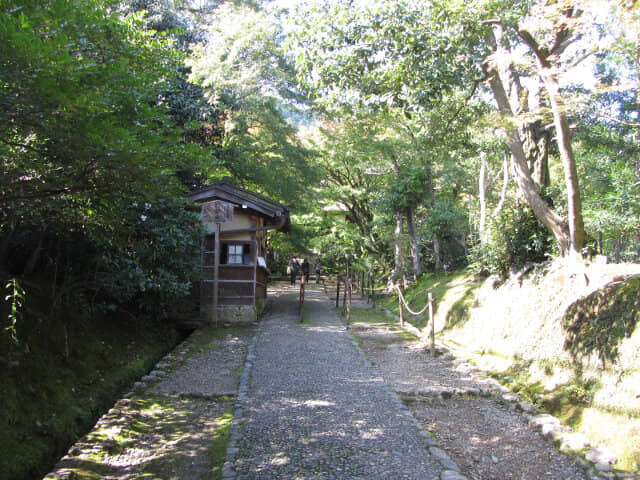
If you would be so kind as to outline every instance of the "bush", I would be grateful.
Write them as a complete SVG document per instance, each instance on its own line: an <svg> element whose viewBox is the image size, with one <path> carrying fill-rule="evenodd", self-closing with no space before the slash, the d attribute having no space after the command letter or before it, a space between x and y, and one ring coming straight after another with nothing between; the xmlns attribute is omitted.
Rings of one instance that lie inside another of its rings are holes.
<svg viewBox="0 0 640 480"><path fill-rule="evenodd" d="M544 226L539 223L530 209L521 203L514 207L506 208L488 226L486 241L475 246L472 250L470 262L472 268L476 273L497 274L504 277L509 271L522 269L527 263L537 263L545 261L552 251L553 242L550 234Z"/></svg>

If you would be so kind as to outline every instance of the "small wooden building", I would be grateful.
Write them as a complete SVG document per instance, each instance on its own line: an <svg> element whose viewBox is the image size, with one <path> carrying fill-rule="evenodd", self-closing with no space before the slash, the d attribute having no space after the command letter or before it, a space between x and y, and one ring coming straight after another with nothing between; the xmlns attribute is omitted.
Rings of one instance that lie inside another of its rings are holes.
<svg viewBox="0 0 640 480"><path fill-rule="evenodd" d="M201 313L206 320L226 323L248 323L256 320L266 305L268 269L266 264L267 236L269 230L286 231L290 225L290 208L256 193L242 188L234 184L226 177L212 185L189 194L187 198L202 208L205 224L209 220L210 228L202 243L201 257L204 278L201 282L199 290ZM216 231L219 227L218 295L216 299L214 294L216 254L215 250L216 240ZM222 212L222 217L212 218L220 213L220 206L227 211ZM212 214L210 207L219 209Z"/></svg>

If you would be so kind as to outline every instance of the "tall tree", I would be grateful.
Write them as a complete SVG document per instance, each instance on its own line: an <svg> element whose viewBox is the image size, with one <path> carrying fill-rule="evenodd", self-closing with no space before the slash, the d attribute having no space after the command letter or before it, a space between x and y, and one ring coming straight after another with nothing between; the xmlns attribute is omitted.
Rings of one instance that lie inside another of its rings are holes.
<svg viewBox="0 0 640 480"><path fill-rule="evenodd" d="M567 65L576 55L576 50L568 50L582 34L585 24L574 2L555 3L486 1L462 5L458 2L436 2L421 4L402 2L380 2L374 6L361 2L352 2L347 6L318 6L305 17L307 21L298 33L300 39L300 62L311 83L323 89L323 96L362 105L399 106L410 112L415 108L432 109L444 94L458 89L471 98L487 77L500 110L508 119L508 143L514 156L517 183L524 197L539 218L554 234L563 253L578 252L585 242L576 165L571 147L569 126L556 70ZM563 217L546 202L542 191L548 184L546 160L548 152L549 131L544 124L544 106L549 104L556 133L557 146L564 164L568 218ZM523 107L527 101L514 73L513 54L519 47L526 47L536 72L544 85L545 100L537 103L543 108L533 112ZM501 63L496 61L501 53L507 53L511 61ZM510 96L518 101L519 109L512 106ZM333 21L324 23L319 19L329 17Z"/></svg>
<svg viewBox="0 0 640 480"><path fill-rule="evenodd" d="M218 162L239 181L268 192L272 195L289 202L303 198L304 187L314 180L314 173L308 161L311 152L304 148L297 134L296 106L302 99L293 86L293 71L283 53L281 43L281 27L275 18L256 6L235 4L230 2L219 7L213 15L206 43L195 46L189 63L192 69L191 80L202 86L211 105L220 112L216 127L222 130L221 147L217 155Z"/></svg>
<svg viewBox="0 0 640 480"><path fill-rule="evenodd" d="M180 54L173 49L169 41L147 30L140 15L121 16L112 2L53 1L45 3L33 1L2 3L3 22L0 31L0 158L0 232L3 274L17 275L38 272L52 277L47 285L56 296L65 287L79 299L87 290L100 291L112 301L128 301L143 291L168 295L186 295L188 279L184 274L192 257L188 249L198 232L191 215L181 209L181 188L173 174L185 164L201 161L200 151L181 146L180 133L169 116L161 95L180 72ZM168 263L159 267L140 239L167 247L178 244L178 237L187 249L174 252L177 270ZM128 294L119 298L115 288L105 294L103 288L114 275L121 275ZM159 225L151 228L156 215L166 217L166 225L173 225L167 232ZM155 303L161 308L168 306L164 301ZM69 244L75 247L75 256L68 249ZM20 255L7 255L12 249Z"/></svg>

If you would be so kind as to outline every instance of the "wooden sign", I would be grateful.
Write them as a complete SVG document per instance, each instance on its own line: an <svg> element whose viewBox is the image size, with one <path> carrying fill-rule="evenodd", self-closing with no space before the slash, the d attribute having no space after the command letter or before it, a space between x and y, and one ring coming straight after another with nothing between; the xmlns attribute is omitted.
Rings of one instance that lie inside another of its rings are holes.
<svg viewBox="0 0 640 480"><path fill-rule="evenodd" d="M216 232L216 224L233 222L233 212L234 208L233 204L218 200L213 201L202 204L202 209L203 223L208 234Z"/></svg>

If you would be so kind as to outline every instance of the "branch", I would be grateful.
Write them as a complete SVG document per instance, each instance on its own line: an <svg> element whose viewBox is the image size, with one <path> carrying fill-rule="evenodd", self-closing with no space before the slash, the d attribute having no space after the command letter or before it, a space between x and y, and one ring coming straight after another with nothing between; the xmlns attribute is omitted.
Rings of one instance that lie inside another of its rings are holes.
<svg viewBox="0 0 640 480"><path fill-rule="evenodd" d="M473 88L462 104L446 122L447 128L453 123L461 112L463 108L467 106L469 101L474 97L477 90L480 85L489 79L489 75L486 75L482 78L474 80Z"/></svg>
<svg viewBox="0 0 640 480"><path fill-rule="evenodd" d="M22 148L30 151L42 157L46 157L46 150L40 150L30 145L21 143L22 142L16 142L8 140L4 138L0 138L0 142L1 142L8 146L18 148Z"/></svg>

